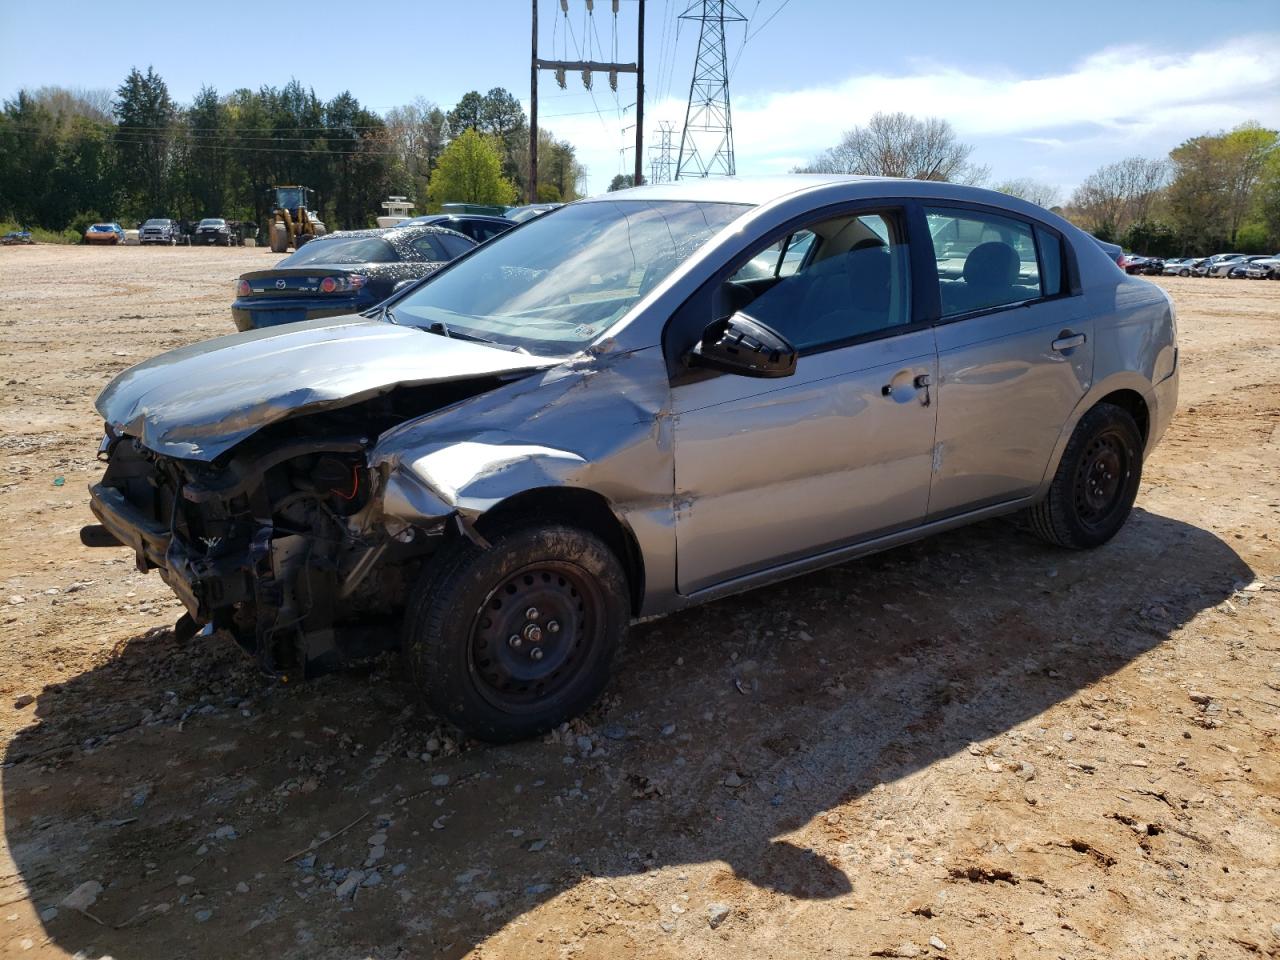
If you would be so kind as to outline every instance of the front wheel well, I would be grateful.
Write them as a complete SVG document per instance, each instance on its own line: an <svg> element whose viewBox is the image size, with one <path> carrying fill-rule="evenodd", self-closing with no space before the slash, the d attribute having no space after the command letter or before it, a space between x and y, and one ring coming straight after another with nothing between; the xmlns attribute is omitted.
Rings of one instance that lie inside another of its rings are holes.
<svg viewBox="0 0 1280 960"><path fill-rule="evenodd" d="M522 492L503 501L476 520L476 530L484 535L520 520L560 521L583 529L598 536L618 558L627 576L632 614L637 615L644 597L644 571L642 555L633 533L618 517L607 499L594 491L571 487L537 488Z"/></svg>
<svg viewBox="0 0 1280 960"><path fill-rule="evenodd" d="M1150 414L1145 400L1140 393L1131 389L1120 389L1108 394L1100 399L1097 403L1107 403L1125 410L1134 420L1138 427L1145 447L1148 440L1150 428Z"/></svg>

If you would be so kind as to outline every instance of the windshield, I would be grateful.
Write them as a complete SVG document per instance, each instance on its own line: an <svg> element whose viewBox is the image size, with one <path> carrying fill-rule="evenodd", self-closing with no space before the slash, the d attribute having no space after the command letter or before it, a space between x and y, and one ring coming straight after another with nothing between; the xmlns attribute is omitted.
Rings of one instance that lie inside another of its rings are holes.
<svg viewBox="0 0 1280 960"><path fill-rule="evenodd" d="M170 221L166 219L151 219L144 222L144 227L161 227L169 225Z"/></svg>
<svg viewBox="0 0 1280 960"><path fill-rule="evenodd" d="M212 226L221 226L225 224L225 221L221 219L205 219L199 222L199 227Z"/></svg>
<svg viewBox="0 0 1280 960"><path fill-rule="evenodd" d="M575 352L612 326L639 300L713 236L748 209L744 204L619 200L572 204L486 244L394 305L396 322L425 326L442 323L447 330L525 348L534 353Z"/></svg>
<svg viewBox="0 0 1280 960"><path fill-rule="evenodd" d="M303 206L305 202L303 194L303 189L298 187L293 187L289 188L277 188L277 202L279 206L293 210Z"/></svg>
<svg viewBox="0 0 1280 960"><path fill-rule="evenodd" d="M394 262L398 259L390 245L380 237L362 237L346 239L338 238L313 241L279 263L279 267L299 266L313 264L350 264Z"/></svg>
<svg viewBox="0 0 1280 960"><path fill-rule="evenodd" d="M89 229L93 232L114 232L115 228L114 224L95 224Z"/></svg>

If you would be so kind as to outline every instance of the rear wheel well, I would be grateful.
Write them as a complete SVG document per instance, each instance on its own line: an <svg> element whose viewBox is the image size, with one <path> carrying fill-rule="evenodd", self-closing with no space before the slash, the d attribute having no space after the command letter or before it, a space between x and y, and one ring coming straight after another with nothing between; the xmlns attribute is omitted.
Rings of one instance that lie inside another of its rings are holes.
<svg viewBox="0 0 1280 960"><path fill-rule="evenodd" d="M1145 447L1149 437L1150 423L1149 411L1146 402L1140 393L1130 389L1122 389L1113 392L1101 398L1097 403L1107 403L1118 407L1128 412L1138 426Z"/></svg>
<svg viewBox="0 0 1280 960"><path fill-rule="evenodd" d="M618 558L627 576L632 614L637 615L643 601L644 583L643 559L638 545L630 529L620 521L606 498L594 491L578 488L540 488L517 494L501 502L477 520L476 529L483 535L522 520L558 521L581 528L598 536Z"/></svg>

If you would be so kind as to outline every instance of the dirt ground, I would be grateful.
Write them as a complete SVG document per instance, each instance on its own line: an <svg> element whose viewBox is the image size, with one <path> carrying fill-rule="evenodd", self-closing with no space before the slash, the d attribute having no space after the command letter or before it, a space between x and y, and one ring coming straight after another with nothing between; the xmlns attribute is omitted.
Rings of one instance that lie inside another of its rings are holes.
<svg viewBox="0 0 1280 960"><path fill-rule="evenodd" d="M1180 307L1183 401L1169 434L1148 463L1136 514L1115 542L1087 555L1053 551L1002 523L985 524L636 628L605 698L583 721L545 740L501 748L463 742L416 706L393 656L347 674L287 688L263 679L225 642L177 643L168 628L181 611L157 577L137 573L128 553L79 545L100 428L91 400L116 372L159 351L233 330L228 307L237 274L273 260L263 250L30 248L0 250L0 733L1 737L0 954L30 957L199 958L242 956L329 958L1090 957L1280 957L1280 282L1161 279Z"/></svg>

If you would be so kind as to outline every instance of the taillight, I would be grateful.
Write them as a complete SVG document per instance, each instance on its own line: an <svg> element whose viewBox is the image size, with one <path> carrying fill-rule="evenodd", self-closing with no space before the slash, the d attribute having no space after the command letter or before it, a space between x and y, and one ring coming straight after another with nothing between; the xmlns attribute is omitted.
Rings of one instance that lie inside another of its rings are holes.
<svg viewBox="0 0 1280 960"><path fill-rule="evenodd" d="M237 282L236 293L238 297L248 297L251 293L251 288L249 282L246 280L242 279Z"/></svg>
<svg viewBox="0 0 1280 960"><path fill-rule="evenodd" d="M363 288L366 278L357 274L336 277L329 276L322 279L319 286L320 291L325 294L354 292Z"/></svg>

